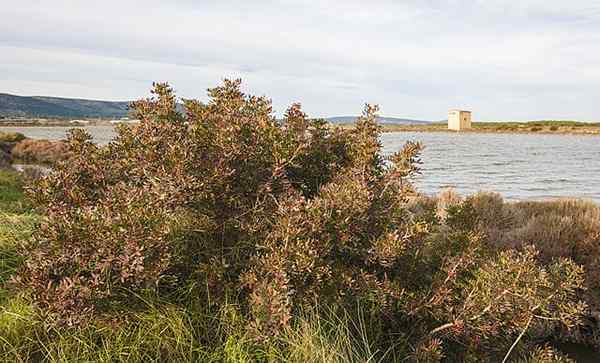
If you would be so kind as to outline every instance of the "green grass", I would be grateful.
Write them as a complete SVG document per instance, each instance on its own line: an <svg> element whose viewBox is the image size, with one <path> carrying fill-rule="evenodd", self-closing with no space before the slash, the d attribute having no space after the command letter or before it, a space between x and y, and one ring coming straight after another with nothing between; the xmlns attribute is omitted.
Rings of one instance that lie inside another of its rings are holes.
<svg viewBox="0 0 600 363"><path fill-rule="evenodd" d="M21 258L17 255L18 244L23 241L27 240L31 234L35 225L39 219L37 215L29 214L17 215L0 212L0 300L6 292L2 288L2 286L14 272L21 262Z"/></svg>
<svg viewBox="0 0 600 363"><path fill-rule="evenodd" d="M4 287L4 285L22 262L17 252L19 243L28 239L40 217L31 213L31 206L25 199L22 187L23 183L18 173L12 171L0 170L0 302L4 300L8 296L8 292Z"/></svg>
<svg viewBox="0 0 600 363"><path fill-rule="evenodd" d="M31 205L25 199L23 188L23 181L17 172L9 170L0 170L0 212L11 213L25 213L31 209Z"/></svg>
<svg viewBox="0 0 600 363"><path fill-rule="evenodd" d="M0 309L0 356L4 356L5 361L94 362L238 362L324 362L330 363L399 361L408 355L389 350L377 350L377 337L364 318L344 312L308 313L298 318L293 326L279 337L268 342L257 342L245 334L243 327L218 314L208 315L202 312L202 308L191 306L182 307L163 303L150 306L146 311L132 315L125 324L115 325L95 323L79 328L49 327L42 323L36 312L27 301L21 298L13 298Z"/></svg>

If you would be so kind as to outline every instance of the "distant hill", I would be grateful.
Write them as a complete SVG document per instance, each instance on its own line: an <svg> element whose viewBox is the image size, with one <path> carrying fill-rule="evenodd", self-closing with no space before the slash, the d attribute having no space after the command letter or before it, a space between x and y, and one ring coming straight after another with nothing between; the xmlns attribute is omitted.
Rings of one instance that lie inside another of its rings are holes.
<svg viewBox="0 0 600 363"><path fill-rule="evenodd" d="M63 98L36 96L22 96L0 93L0 116L21 117L46 117L69 118L79 118L92 117L105 118L122 117L128 115L128 106L129 102L118 102Z"/></svg>
<svg viewBox="0 0 600 363"><path fill-rule="evenodd" d="M129 102L120 102L65 98L38 96L20 96L4 93L0 93L0 116L11 117L37 117L60 118L118 118L127 116ZM381 124L399 125L410 125L427 124L431 121L418 120L390 117L379 117L378 119ZM340 116L325 118L328 122L340 124L350 124L355 122L357 116ZM178 109L183 109L182 105L178 104Z"/></svg>
<svg viewBox="0 0 600 363"><path fill-rule="evenodd" d="M379 124L400 125L412 125L427 124L432 122L430 121L409 119L390 117L378 117ZM343 124L351 124L356 122L357 116L339 116L335 117L330 117L325 119L330 123Z"/></svg>

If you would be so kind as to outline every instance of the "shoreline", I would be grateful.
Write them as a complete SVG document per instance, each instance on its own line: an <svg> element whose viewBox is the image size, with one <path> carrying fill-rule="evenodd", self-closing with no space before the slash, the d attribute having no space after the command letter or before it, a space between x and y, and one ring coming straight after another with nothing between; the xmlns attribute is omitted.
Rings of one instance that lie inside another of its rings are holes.
<svg viewBox="0 0 600 363"><path fill-rule="evenodd" d="M413 127L407 126L385 125L381 125L381 133L409 132L426 133L470 134L504 134L508 135L515 134L544 135L562 135L566 136L570 135L585 136L600 136L600 128L597 130L581 129L583 130L558 130L554 131L548 130L533 131L525 129L526 130L486 129L477 128L468 130L456 131L445 128L433 128L426 126L417 126ZM18 129L55 128L83 128L106 127L114 127L117 125L107 124L75 125L60 124L60 125L0 125L0 130L5 129L9 130ZM355 126L345 124L343 125L331 125L334 127L339 127L343 129L349 129Z"/></svg>
<svg viewBox="0 0 600 363"><path fill-rule="evenodd" d="M457 131L446 129L448 128L425 126L410 126L382 125L381 133L406 132L439 133L462 134L520 134L543 135L571 135L594 136L600 136L600 127L589 129L591 128L559 129L555 130L545 129L538 130L524 129L513 129L491 128L475 128L467 130ZM351 125L342 125L346 128L351 128Z"/></svg>
<svg viewBox="0 0 600 363"><path fill-rule="evenodd" d="M466 134L508 134L506 135L515 134L546 135L561 135L565 136L569 135L588 136L600 136L600 130L596 131L549 131L541 131L537 132L529 131L509 131L501 130L503 131L487 130L468 130L458 131L437 129L433 130L411 129L386 129L382 129L382 133L407 132L432 133L443 133Z"/></svg>
<svg viewBox="0 0 600 363"><path fill-rule="evenodd" d="M554 135L573 135L600 136L600 122L557 121L507 121L473 122L471 129L457 131L448 129L447 124L438 122L426 124L403 125L397 124L379 124L381 133L404 132L443 133L472 134L531 134ZM75 128L98 127L115 127L119 125L133 125L137 123L132 120L113 120L98 118L91 118L78 120L68 119L34 119L23 120L9 119L0 120L0 130L4 128L21 128L25 129L44 128ZM351 129L356 126L352 123L328 123L329 127L338 127L344 129Z"/></svg>

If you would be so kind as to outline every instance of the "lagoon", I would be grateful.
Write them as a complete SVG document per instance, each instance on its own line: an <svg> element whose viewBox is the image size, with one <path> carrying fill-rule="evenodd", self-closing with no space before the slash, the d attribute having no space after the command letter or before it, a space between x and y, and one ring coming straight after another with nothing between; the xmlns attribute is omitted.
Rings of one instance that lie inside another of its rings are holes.
<svg viewBox="0 0 600 363"><path fill-rule="evenodd" d="M426 146L422 156L422 174L414 181L421 192L433 194L450 187L463 194L468 194L480 191L493 191L501 193L508 200L538 200L564 197L589 199L600 203L600 136L575 135L475 133L420 132L392 132L382 134L381 140L385 154L390 154L400 149L406 140L421 141ZM64 138L69 127L0 127L0 131L9 131L20 132L31 138L56 139ZM93 136L95 141L101 144L107 144L114 136L114 129L110 126L83 127Z"/></svg>

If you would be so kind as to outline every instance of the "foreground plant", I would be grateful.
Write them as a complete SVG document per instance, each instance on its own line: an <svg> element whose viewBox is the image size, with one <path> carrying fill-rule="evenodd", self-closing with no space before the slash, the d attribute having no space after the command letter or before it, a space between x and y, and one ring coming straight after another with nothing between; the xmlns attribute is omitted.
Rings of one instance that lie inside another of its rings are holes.
<svg viewBox="0 0 600 363"><path fill-rule="evenodd" d="M402 150L388 158L382 156L375 107L368 105L352 131L330 128L322 121L308 119L297 104L291 107L280 122L274 117L269 99L242 94L239 81L226 81L222 86L209 90L209 103L185 99L186 114L178 113L173 92L166 84L156 84L153 98L133 103L134 116L142 121L139 126L118 128L116 139L106 146L96 146L82 130L72 131L68 143L70 157L30 189L31 196L47 217L24 251L27 260L15 280L18 287L26 288L51 324L77 325L90 320L127 321L127 312L144 309L131 298L150 292L175 304L188 304L190 299L208 307L221 307L233 300L239 304L237 313L252 323L242 327L253 340L267 344L290 330L300 311L309 311L316 305L350 308L359 303L376 324L383 350L397 349L422 360L461 359L470 356L507 356L537 322L573 326L584 308L574 296L582 284L582 269L565 259L545 269L538 264L534 250L499 253L484 243L469 221L467 209L450 209L444 221L436 216L434 205L420 204L409 178L418 173L420 144L408 142Z"/></svg>

